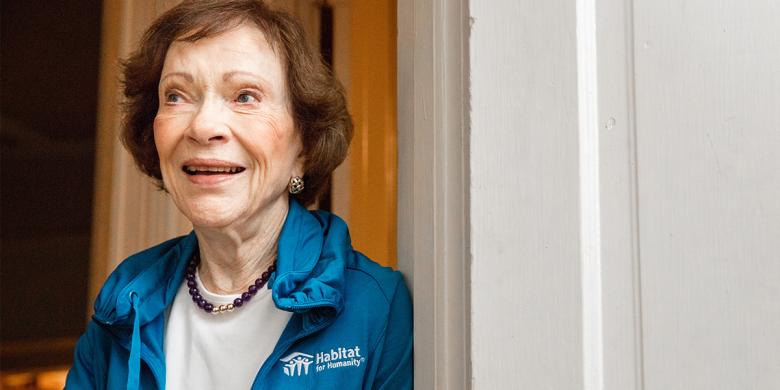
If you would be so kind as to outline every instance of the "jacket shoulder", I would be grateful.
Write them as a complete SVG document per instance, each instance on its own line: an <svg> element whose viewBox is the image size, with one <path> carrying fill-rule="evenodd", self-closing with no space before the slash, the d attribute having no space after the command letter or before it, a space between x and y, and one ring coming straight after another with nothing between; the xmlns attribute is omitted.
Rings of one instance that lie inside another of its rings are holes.
<svg viewBox="0 0 780 390"><path fill-rule="evenodd" d="M371 377L371 388L386 389L412 389L413 312L411 296L401 273L389 267L384 267L356 252L354 263L347 266L347 285L352 294L348 293L347 302L352 314L351 319L359 318L359 322L370 324L367 332L371 354L376 368Z"/></svg>
<svg viewBox="0 0 780 390"><path fill-rule="evenodd" d="M383 298L384 303L389 305L392 301L397 289L401 286L405 287L402 274L398 271L394 270L390 267L380 265L359 252L355 251L354 261L347 265L346 270L347 278L352 280L348 285L350 289L354 288L353 284L358 283L363 293L368 292L364 289L373 290Z"/></svg>
<svg viewBox="0 0 780 390"><path fill-rule="evenodd" d="M122 298L131 290L143 297L160 288L179 265L182 256L182 252L194 245L194 234L172 239L132 255L121 262L109 276L101 289L95 302L95 315L101 322L110 323L120 319L130 311L130 301Z"/></svg>

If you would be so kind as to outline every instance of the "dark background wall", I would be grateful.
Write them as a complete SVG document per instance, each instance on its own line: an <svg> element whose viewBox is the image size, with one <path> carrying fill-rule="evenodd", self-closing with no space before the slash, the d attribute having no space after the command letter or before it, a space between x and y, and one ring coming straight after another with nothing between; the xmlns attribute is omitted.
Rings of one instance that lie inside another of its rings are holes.
<svg viewBox="0 0 780 390"><path fill-rule="evenodd" d="M67 363L69 351L59 351L55 348L35 348L36 345L62 345L62 340L76 338L85 329L93 180L93 169L97 98L101 12L101 0L37 1L5 0L2 4L0 68L1 143L0 162L0 313L0 339L3 344L2 369Z"/></svg>

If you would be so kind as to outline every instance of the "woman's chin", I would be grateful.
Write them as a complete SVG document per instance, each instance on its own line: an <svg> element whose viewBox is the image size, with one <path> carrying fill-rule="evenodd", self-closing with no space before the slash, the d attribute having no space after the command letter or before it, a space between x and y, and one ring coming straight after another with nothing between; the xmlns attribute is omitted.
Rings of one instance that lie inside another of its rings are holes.
<svg viewBox="0 0 780 390"><path fill-rule="evenodd" d="M287 200L287 192L276 194L261 194L254 198L244 194L221 194L217 195L213 194L194 196L176 196L181 193L172 193L172 199L182 213L195 227L206 228L224 228L248 222L255 217L274 210L286 210Z"/></svg>
<svg viewBox="0 0 780 390"><path fill-rule="evenodd" d="M196 205L185 209L179 208L185 216L195 227L206 228L221 228L230 226L240 219L241 211L232 207L224 207L227 205L212 205L205 207L202 205Z"/></svg>

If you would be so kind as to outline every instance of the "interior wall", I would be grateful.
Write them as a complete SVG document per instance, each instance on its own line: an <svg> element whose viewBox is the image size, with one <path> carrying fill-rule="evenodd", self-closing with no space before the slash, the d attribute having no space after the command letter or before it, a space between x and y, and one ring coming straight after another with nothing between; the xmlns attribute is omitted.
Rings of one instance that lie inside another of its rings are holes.
<svg viewBox="0 0 780 390"><path fill-rule="evenodd" d="M351 61L350 53L351 49L351 0L336 0L328 2L333 8L333 71L348 92L351 87L350 71ZM332 199L331 210L349 223L351 219L350 207L351 203L351 161L349 153L344 162L334 170L332 177Z"/></svg>
<svg viewBox="0 0 780 390"><path fill-rule="evenodd" d="M780 389L780 304L778 284L780 280L780 124L780 26L777 21L780 10L779 2L693 1L689 2L634 0L634 44L638 196L645 385L647 389Z"/></svg>
<svg viewBox="0 0 780 390"><path fill-rule="evenodd" d="M612 390L639 389L776 389L780 385L780 302L776 299L780 248L780 175L776 156L780 146L780 116L775 109L780 101L780 30L773 18L780 13L777 4L766 2L747 5L732 1L611 1L469 1L470 10L471 137L470 151L472 387L479 389L507 388Z"/></svg>
<svg viewBox="0 0 780 390"><path fill-rule="evenodd" d="M385 265L396 265L396 182L397 178L396 83L396 6L394 0L376 1L353 1L350 5L350 25L349 104L355 127L355 132L350 151L349 170L351 184L349 198L349 223L353 246L374 260Z"/></svg>

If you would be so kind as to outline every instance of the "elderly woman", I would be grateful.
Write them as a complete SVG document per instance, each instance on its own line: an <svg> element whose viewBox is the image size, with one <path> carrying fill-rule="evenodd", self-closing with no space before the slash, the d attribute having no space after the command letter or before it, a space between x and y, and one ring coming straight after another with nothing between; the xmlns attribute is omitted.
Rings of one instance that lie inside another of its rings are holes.
<svg viewBox="0 0 780 390"><path fill-rule="evenodd" d="M96 301L93 319L78 344L66 387L112 389L406 389L412 387L412 345L410 296L400 274L376 264L352 248L345 223L333 214L307 211L325 185L328 175L344 159L353 130L341 86L307 47L300 26L287 15L271 10L259 1L187 1L161 16L148 30L138 50L125 63L126 122L122 137L141 170L158 182L193 225L193 233L166 242L127 258L109 277Z"/></svg>

